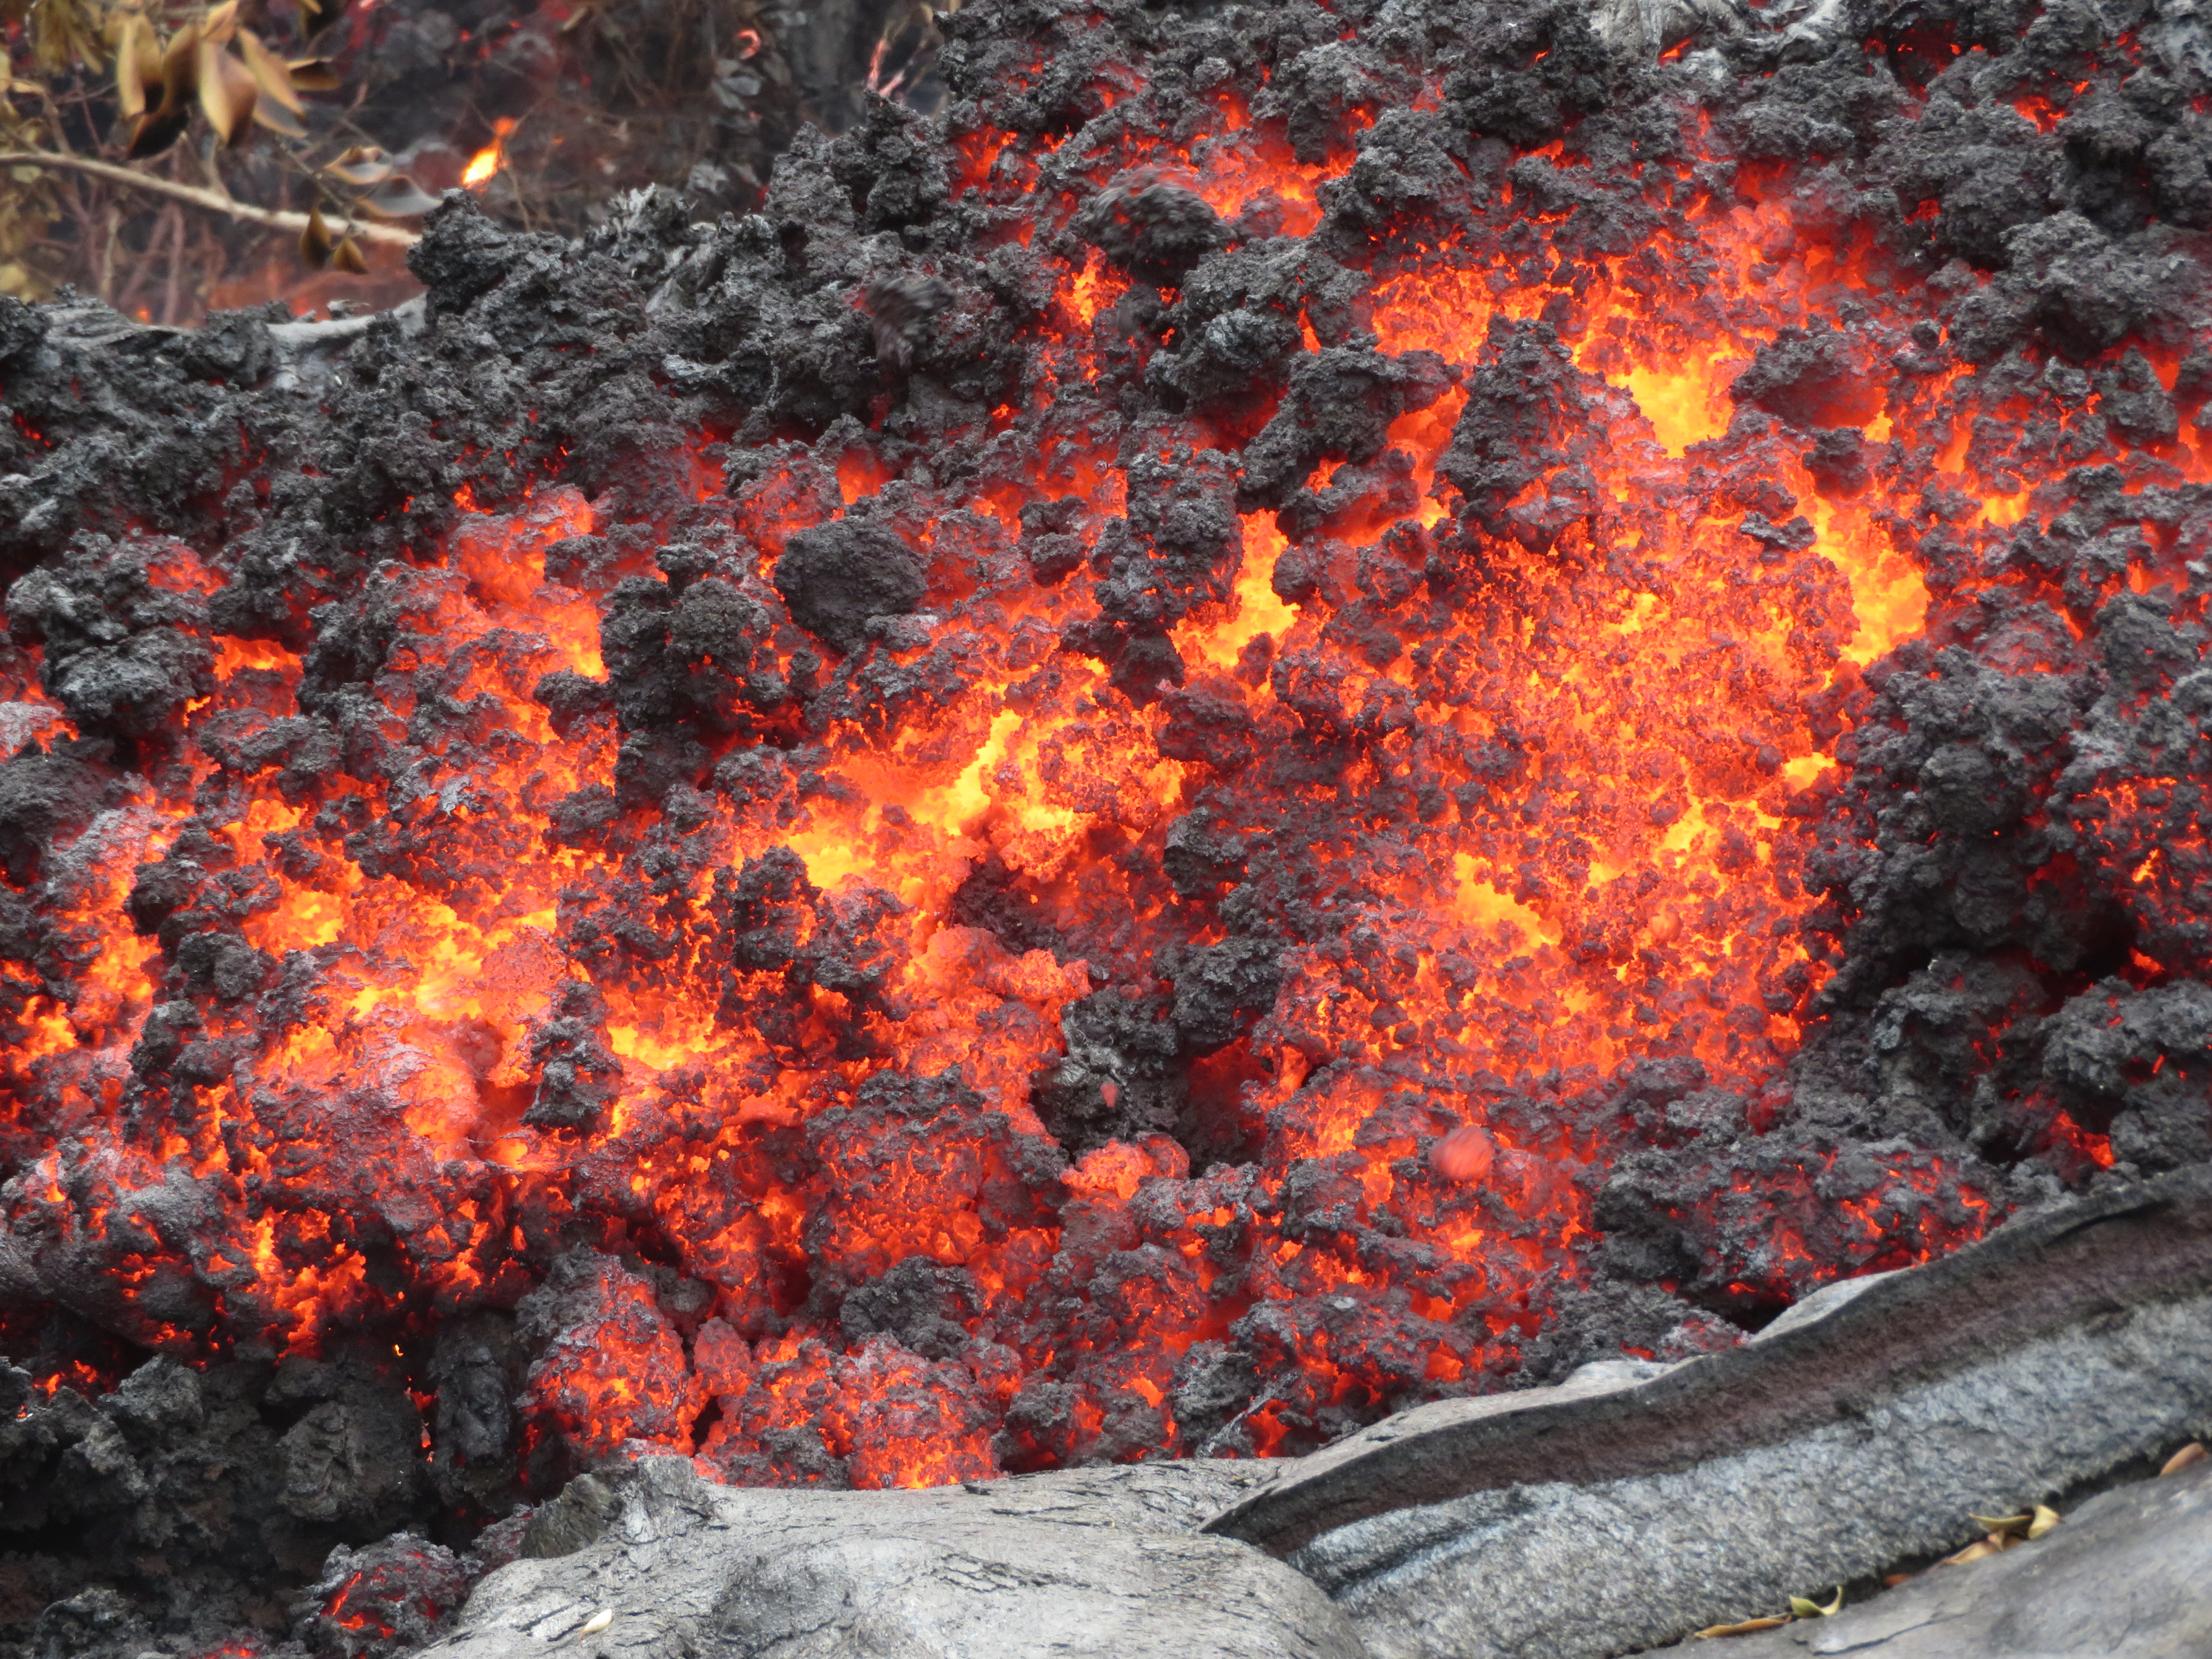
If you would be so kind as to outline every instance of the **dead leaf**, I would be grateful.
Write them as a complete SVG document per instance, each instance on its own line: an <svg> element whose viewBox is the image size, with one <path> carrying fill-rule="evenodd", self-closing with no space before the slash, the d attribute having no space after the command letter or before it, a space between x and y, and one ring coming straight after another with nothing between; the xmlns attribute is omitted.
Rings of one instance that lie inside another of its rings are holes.
<svg viewBox="0 0 2212 1659"><path fill-rule="evenodd" d="M2047 1506L2039 1504L2035 1506L2033 1519L2027 1531L2027 1537L2032 1540L2039 1540L2060 1524L2062 1518L2058 1513Z"/></svg>
<svg viewBox="0 0 2212 1659"><path fill-rule="evenodd" d="M240 59L212 41L202 40L198 52L198 90L199 101L212 126L226 145L234 144L250 131L258 90L252 74Z"/></svg>
<svg viewBox="0 0 2212 1659"><path fill-rule="evenodd" d="M2205 1458L2208 1455L2206 1447L2200 1442L2192 1441L2181 1448L2160 1468L2160 1475L2164 1476L2178 1474Z"/></svg>
<svg viewBox="0 0 2212 1659"><path fill-rule="evenodd" d="M331 265L333 269L355 275L368 275L368 268L365 258L349 235L340 239L332 254Z"/></svg>
<svg viewBox="0 0 2212 1659"><path fill-rule="evenodd" d="M1951 1556L1943 1559L1937 1565L1967 1565L2001 1553L2002 1546L1985 1536Z"/></svg>
<svg viewBox="0 0 2212 1659"><path fill-rule="evenodd" d="M393 166L387 153L374 146L357 146L349 149L323 167L325 173L355 189L368 190L386 181L393 175Z"/></svg>
<svg viewBox="0 0 2212 1659"><path fill-rule="evenodd" d="M439 205L441 198L425 192L408 174L395 173L373 191L359 198L359 205L383 217L396 218L416 216L428 212Z"/></svg>
<svg viewBox="0 0 2212 1659"><path fill-rule="evenodd" d="M0 9L9 25L11 47L18 44L18 27L28 17L28 27L21 30L20 39L32 46L32 62L43 72L58 75L80 64L97 70L105 65L108 55L102 27L104 8L90 5L40 4L28 7L15 3Z"/></svg>
<svg viewBox="0 0 2212 1659"><path fill-rule="evenodd" d="M116 73L118 107L123 117L135 122L147 112L149 91L161 88L162 81L162 55L150 27L143 16L133 13L123 20L118 38Z"/></svg>
<svg viewBox="0 0 2212 1659"><path fill-rule="evenodd" d="M1910 1582L1917 1575L1903 1572L1893 1572L1882 1576L1881 1583L1885 1589L1893 1589Z"/></svg>
<svg viewBox="0 0 2212 1659"><path fill-rule="evenodd" d="M236 35L238 26L239 0L226 0L224 3L210 11L202 26L203 38L216 45L228 44Z"/></svg>
<svg viewBox="0 0 2212 1659"><path fill-rule="evenodd" d="M343 79L331 68L327 60L320 58L307 58L299 60L287 60L285 66L294 88L301 92L331 92L343 89Z"/></svg>
<svg viewBox="0 0 2212 1659"><path fill-rule="evenodd" d="M197 55L202 35L198 23L188 24L172 36L163 51L161 76L163 92L161 112L165 113L184 109L187 106L194 80Z"/></svg>
<svg viewBox="0 0 2212 1659"><path fill-rule="evenodd" d="M330 262L333 250L333 242L318 205L311 208L307 226L302 231L299 245L300 257L316 269L321 269Z"/></svg>
<svg viewBox="0 0 2212 1659"><path fill-rule="evenodd" d="M1830 1603L1825 1606L1817 1603L1808 1598L1793 1595L1789 1598L1791 1613L1799 1618L1832 1617L1842 1608L1844 1595L1842 1587L1838 1587Z"/></svg>
<svg viewBox="0 0 2212 1659"><path fill-rule="evenodd" d="M251 30L240 30L236 40L241 56L264 100L273 100L295 117L304 116L304 108L293 85L287 64Z"/></svg>
<svg viewBox="0 0 2212 1659"><path fill-rule="evenodd" d="M1734 1624L1714 1626L1694 1632L1693 1639L1707 1639L1740 1636L1782 1627L1792 1622L1790 1619L1780 1617L1762 1617L1741 1621Z"/></svg>
<svg viewBox="0 0 2212 1659"><path fill-rule="evenodd" d="M2024 1531L2033 1522L2033 1514L2027 1513L1999 1517L1992 1517L1970 1513L1968 1517L1982 1526L1990 1534L2003 1534L2016 1531Z"/></svg>

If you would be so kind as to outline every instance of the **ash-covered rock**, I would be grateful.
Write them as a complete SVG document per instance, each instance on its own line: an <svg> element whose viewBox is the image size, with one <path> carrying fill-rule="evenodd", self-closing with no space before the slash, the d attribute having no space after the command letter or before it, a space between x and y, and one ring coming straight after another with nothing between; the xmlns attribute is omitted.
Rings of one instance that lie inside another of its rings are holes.
<svg viewBox="0 0 2212 1659"><path fill-rule="evenodd" d="M1362 1647L1340 1615L1307 1580L1245 1545L1197 1535L1194 1523L1243 1483L1230 1466L1085 1471L924 1493L741 1492L705 1484L678 1459L656 1458L580 1482L544 1513L551 1524L474 1598L460 1626L430 1651L455 1659L489 1659L530 1651L547 1639L587 1642L604 1630L609 1644L739 1642L763 1652L852 1652L868 1645L931 1642L975 1656L1034 1652L1040 1640L1131 1655L1297 1656L1297 1659L1355 1659Z"/></svg>
<svg viewBox="0 0 2212 1659"><path fill-rule="evenodd" d="M84 732L140 738L168 730L189 698L205 695L213 684L204 610L190 597L159 588L149 577L147 550L116 549L96 538L74 543L59 566L35 568L10 587L6 605L11 631L20 641L42 647L42 684Z"/></svg>

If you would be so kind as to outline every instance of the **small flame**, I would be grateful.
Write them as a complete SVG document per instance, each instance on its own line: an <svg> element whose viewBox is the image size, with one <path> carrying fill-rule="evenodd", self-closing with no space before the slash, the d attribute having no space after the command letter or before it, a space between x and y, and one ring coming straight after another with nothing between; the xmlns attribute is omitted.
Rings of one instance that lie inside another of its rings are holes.
<svg viewBox="0 0 2212 1659"><path fill-rule="evenodd" d="M503 167L505 140L517 123L511 118L501 117L495 119L494 141L474 155L463 173L461 181L463 187L474 190L488 183Z"/></svg>

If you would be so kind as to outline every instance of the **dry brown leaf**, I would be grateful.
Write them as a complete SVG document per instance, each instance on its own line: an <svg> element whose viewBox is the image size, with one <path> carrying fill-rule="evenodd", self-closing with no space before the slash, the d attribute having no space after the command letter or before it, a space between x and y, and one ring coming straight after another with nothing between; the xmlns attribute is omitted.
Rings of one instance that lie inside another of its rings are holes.
<svg viewBox="0 0 2212 1659"><path fill-rule="evenodd" d="M330 66L326 59L307 58L299 60L287 60L285 66L294 88L302 92L331 92L343 89L343 79Z"/></svg>
<svg viewBox="0 0 2212 1659"><path fill-rule="evenodd" d="M368 269L365 258L349 235L340 239L332 254L331 265L333 269L355 275L367 275Z"/></svg>
<svg viewBox="0 0 2212 1659"><path fill-rule="evenodd" d="M1884 1589L1893 1589L1910 1582L1917 1575L1903 1572L1893 1572L1883 1576L1881 1582Z"/></svg>
<svg viewBox="0 0 2212 1659"><path fill-rule="evenodd" d="M0 14L11 26L11 46L14 26L24 22L27 9L28 27L22 33L33 46L33 61L42 72L58 75L77 65L87 65L97 72L107 61L107 45L101 26L102 12L98 7L47 3L25 7L15 5L0 8Z"/></svg>
<svg viewBox="0 0 2212 1659"><path fill-rule="evenodd" d="M393 165L387 153L379 148L357 146L349 149L321 169L327 174L356 189L366 190L381 184L393 175Z"/></svg>
<svg viewBox="0 0 2212 1659"><path fill-rule="evenodd" d="M1968 1517L1983 1527L1985 1532L1994 1536L2025 1531L2033 1520L2033 1514L2026 1512L1998 1518L1970 1513Z"/></svg>
<svg viewBox="0 0 2212 1659"><path fill-rule="evenodd" d="M243 62L251 72L264 99L276 102L295 117L304 116L304 106L299 98L286 64L251 30L240 30L236 40Z"/></svg>
<svg viewBox="0 0 2212 1659"><path fill-rule="evenodd" d="M2060 1524L2062 1518L2058 1513L2047 1506L2039 1504L2035 1506L2033 1519L2027 1531L2027 1537L2031 1540L2039 1540Z"/></svg>
<svg viewBox="0 0 2212 1659"><path fill-rule="evenodd" d="M258 89L250 71L240 60L210 40L202 40L198 50L198 91L199 101L212 126L226 145L234 144L250 131Z"/></svg>
<svg viewBox="0 0 2212 1659"><path fill-rule="evenodd" d="M1945 1558L1936 1565L1966 1565L2001 1553L2002 1546L1990 1537L1984 1537L1949 1557Z"/></svg>
<svg viewBox="0 0 2212 1659"><path fill-rule="evenodd" d="M164 93L161 111L166 114L186 109L195 79L197 55L202 35L198 23L188 24L172 36L163 51L161 77Z"/></svg>
<svg viewBox="0 0 2212 1659"><path fill-rule="evenodd" d="M135 122L147 112L149 93L162 85L162 55L150 27L142 15L131 14L124 18L118 34L116 73L118 108L125 118Z"/></svg>
<svg viewBox="0 0 2212 1659"><path fill-rule="evenodd" d="M394 174L375 189L359 198L359 205L382 217L397 218L416 216L426 213L438 206L441 199L426 192L407 174Z"/></svg>
<svg viewBox="0 0 2212 1659"><path fill-rule="evenodd" d="M202 26L203 38L216 45L228 44L237 33L238 24L239 0L226 0L224 3L210 11Z"/></svg>
<svg viewBox="0 0 2212 1659"><path fill-rule="evenodd" d="M2170 1457L2159 1471L2161 1476L2175 1474L2204 1459L2208 1455L2206 1447L2200 1442L2192 1441L2181 1448Z"/></svg>
<svg viewBox="0 0 2212 1659"><path fill-rule="evenodd" d="M314 267L320 270L330 262L334 243L317 204L310 209L307 223L301 234L299 245L301 258Z"/></svg>
<svg viewBox="0 0 2212 1659"><path fill-rule="evenodd" d="M1695 1632L1692 1639L1708 1639L1741 1636L1782 1627L1793 1621L1784 1617L1760 1617L1730 1624L1712 1626Z"/></svg>

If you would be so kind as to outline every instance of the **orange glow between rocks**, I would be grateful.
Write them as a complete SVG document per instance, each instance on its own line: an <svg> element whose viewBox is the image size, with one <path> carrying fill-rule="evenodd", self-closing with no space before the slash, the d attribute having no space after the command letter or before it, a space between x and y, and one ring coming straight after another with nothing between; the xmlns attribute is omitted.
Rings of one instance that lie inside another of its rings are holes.
<svg viewBox="0 0 2212 1659"><path fill-rule="evenodd" d="M1860 672L1924 627L1931 595L1878 498L1826 492L1785 444L1733 453L1731 382L1775 332L1825 314L1854 273L1826 249L1752 276L1782 211L1753 204L1695 221L1698 248L1656 251L1676 287L1638 294L1622 260L1570 290L1513 287L1449 248L1376 283L1369 323L1387 352L1437 351L1461 384L1391 428L1420 495L1404 514L1350 512L1330 555L1343 581L1413 594L1425 578L1401 523L1433 538L1461 505L1439 470L1493 324L1554 316L1576 368L1606 391L1588 433L1589 501L1559 529L1488 540L1449 639L1370 651L1273 585L1291 543L1270 513L1247 514L1231 596L1175 629L1193 684L1249 722L1256 769L1300 732L1357 733L1370 746L1346 802L1328 785L1291 806L1357 816L1358 792L1418 781L1437 805L1417 828L1314 848L1312 904L1357 921L1350 950L1294 941L1276 1005L1208 1076L1267 1140L1257 1177L1204 1171L1164 1135L1097 1149L1066 1167L1048 1200L1007 1206L1042 1133L1031 1079L1063 1055L1066 1010L1134 964L1061 961L956 918L955 893L987 860L1073 915L1147 917L1181 902L1156 875L1166 828L1211 781L1207 763L1163 753L1173 699L1133 705L1094 661L1056 649L1061 627L1096 614L1087 580L977 590L970 567L1008 563L1024 500L1083 495L1086 539L1124 505L1124 457L1064 451L965 495L916 487L905 505L933 578L981 619L871 647L906 666L951 663L959 690L888 731L849 720L822 734L816 781L751 801L700 795L697 825L730 873L789 849L799 929L850 928L891 954L878 988L813 984L787 1002L770 971L706 963L693 921L715 901L711 882L652 896L669 929L659 957L604 940L609 1114L588 1135L522 1122L549 1018L584 982L571 940L586 895L644 887L637 868L553 835L555 805L616 781L617 736L605 720L561 735L532 690L550 672L606 677L598 603L546 579L545 548L601 527L596 505L565 484L457 521L435 565L392 569L391 706L448 723L442 773L410 798L359 769L295 799L274 770L235 781L246 799L212 854L243 894L245 939L275 960L307 952L326 970L303 1021L202 1092L207 1112L158 1138L46 1153L42 1204L59 1233L105 1229L173 1168L216 1184L238 1226L185 1269L219 1291L227 1327L295 1354L386 1309L354 1215L380 1214L414 1305L461 1306L518 1281L517 1246L590 1205L664 1244L717 1301L687 1339L636 1277L611 1276L584 1335L540 1358L525 1415L593 1456L657 1446L736 1478L805 1480L776 1437L805 1429L868 1486L990 1477L1000 1413L1030 1378L1071 1379L1073 1455L1109 1421L1145 1413L1158 1451L1193 1452L1163 1405L1177 1358L1255 1308L1352 1287L1401 1287L1432 1323L1407 1376L1462 1388L1510 1376L1536 1285L1569 1274L1589 1230L1587 1140L1500 1121L1517 1093L1592 1085L1640 1058L1692 1055L1716 1085L1755 1093L1794 1048L1828 966L1806 951L1803 817L1835 784L1834 744ZM92 965L74 1005L35 998L7 1073L59 1077L82 1121L108 1119L153 1004L158 946L122 914L137 870L169 852L182 810L133 802L104 813L82 842L68 911ZM983 1359L940 1360L794 1323L805 1263L823 1256L883 1268L915 1255L966 1271L981 1291L975 1328L1042 1286L1139 1255L1082 1342L1004 1328ZM1868 442L1903 444L1908 472L1962 480L1989 532L2019 522L2030 492L1977 477L1939 380L1866 416ZM1234 118L1188 157L1224 216L1271 191L1288 234L1312 227L1328 169L1296 166ZM762 550L891 485L891 469L857 444L829 477L774 479L720 505ZM275 645L224 638L194 733L289 714L302 662ZM1277 1199L1297 1159L1324 1165L1353 1211L1392 1215L1403 1259L1377 1260L1286 1228ZM1819 1247L1786 1228L1771 1241L1772 1282L1900 1264L1881 1218L1829 1212ZM1083 377L1127 280L1097 257L1060 272L1053 373ZM933 1119L860 1120L871 1076L959 1069L965 1095ZM1406 1382L1350 1370L1311 1332L1291 1337L1307 1407ZM343 1145L316 1145L304 1103L355 1091L379 1103ZM975 189L1023 190L1021 147L998 135L969 157ZM1744 529L1759 506L1807 522L1806 546L1765 556ZM1255 1449L1295 1449L1286 1400L1251 1412ZM1407 1160L1462 1122L1462 1181ZM193 1356L206 1339L147 1316L132 1340ZM314 827L352 803L392 844ZM1901 1154L1896 1184L1932 1193L1943 1171ZM501 167L507 123L463 177L480 187ZM1927 1232L1913 1260L1972 1235L1978 1218ZM789 1148L803 1139L823 1174L793 1185ZM1256 844L1288 831L1255 811L1233 828ZM1536 525L1549 479L1502 509Z"/></svg>

